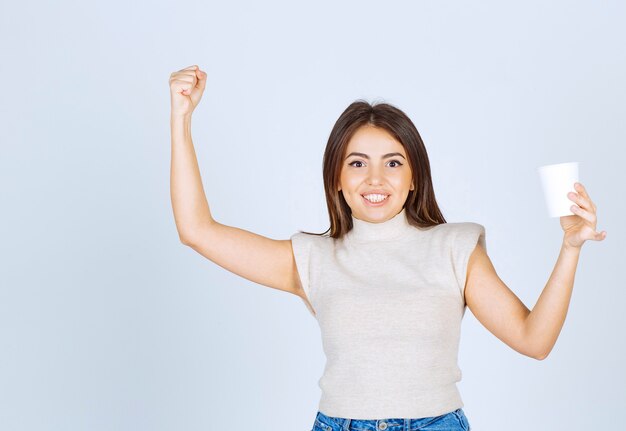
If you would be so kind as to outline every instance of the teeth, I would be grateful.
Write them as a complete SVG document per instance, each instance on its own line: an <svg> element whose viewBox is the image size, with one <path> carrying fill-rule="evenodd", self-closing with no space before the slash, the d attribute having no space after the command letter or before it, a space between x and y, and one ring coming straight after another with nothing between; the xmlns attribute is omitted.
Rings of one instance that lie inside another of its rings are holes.
<svg viewBox="0 0 626 431"><path fill-rule="evenodd" d="M384 200L389 196L387 195L374 194L370 194L368 195L364 195L363 197L371 202L380 202Z"/></svg>

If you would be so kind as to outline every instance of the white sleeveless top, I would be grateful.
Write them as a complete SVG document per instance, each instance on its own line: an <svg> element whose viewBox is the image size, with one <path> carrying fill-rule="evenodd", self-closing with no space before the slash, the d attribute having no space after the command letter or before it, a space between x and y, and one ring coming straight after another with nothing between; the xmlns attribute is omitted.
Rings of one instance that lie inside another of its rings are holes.
<svg viewBox="0 0 626 431"><path fill-rule="evenodd" d="M301 282L308 301L304 303L320 325L323 349L327 360L323 375L318 382L322 392L318 410L329 416L355 419L414 418L437 416L464 406L456 385L463 375L457 364L461 322L465 312L464 289L469 257L479 242L486 250L484 226L473 222L447 223L428 228L417 228L408 223L404 209L393 218L382 223L371 223L352 217L353 227L341 240L297 232L290 237Z"/></svg>

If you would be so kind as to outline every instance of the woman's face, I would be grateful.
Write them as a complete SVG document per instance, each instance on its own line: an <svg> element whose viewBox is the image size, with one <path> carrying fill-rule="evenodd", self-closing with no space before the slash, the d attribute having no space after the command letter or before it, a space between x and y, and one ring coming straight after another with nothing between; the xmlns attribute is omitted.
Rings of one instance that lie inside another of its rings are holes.
<svg viewBox="0 0 626 431"><path fill-rule="evenodd" d="M384 129L367 125L358 129L348 143L341 169L339 187L355 218L374 223L386 221L398 214L401 210L407 198L409 191L414 189L412 182L412 173L403 145ZM380 199L380 194L388 196L381 202L370 202L364 196L374 193L370 200L376 201Z"/></svg>

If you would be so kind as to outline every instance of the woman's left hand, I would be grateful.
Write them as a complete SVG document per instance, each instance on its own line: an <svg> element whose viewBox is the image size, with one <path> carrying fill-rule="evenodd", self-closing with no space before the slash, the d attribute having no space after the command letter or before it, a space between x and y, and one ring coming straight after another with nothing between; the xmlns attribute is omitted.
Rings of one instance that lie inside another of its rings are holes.
<svg viewBox="0 0 626 431"><path fill-rule="evenodd" d="M568 192L568 198L577 204L571 207L573 215L564 216L560 217L560 223L565 233L563 241L566 246L572 247L581 248L586 240L593 240L600 241L606 238L607 231L596 232L596 224L597 220L596 213L596 208L582 184L577 182L574 189L579 193Z"/></svg>

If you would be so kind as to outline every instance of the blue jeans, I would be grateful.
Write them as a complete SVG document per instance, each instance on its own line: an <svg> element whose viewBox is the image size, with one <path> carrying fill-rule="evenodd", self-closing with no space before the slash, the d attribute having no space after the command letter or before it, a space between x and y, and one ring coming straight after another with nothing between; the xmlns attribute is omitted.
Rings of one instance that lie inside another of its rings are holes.
<svg viewBox="0 0 626 431"><path fill-rule="evenodd" d="M312 431L470 431L471 428L462 408L456 410L439 416L414 419L393 418L387 419L377 419L369 420L332 417L327 416L320 411L317 413Z"/></svg>

